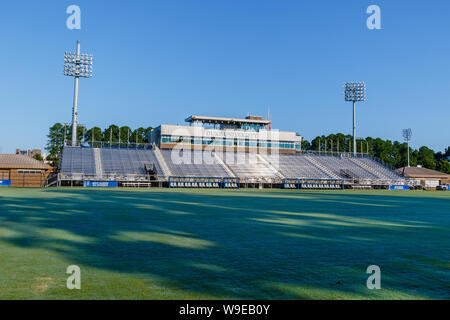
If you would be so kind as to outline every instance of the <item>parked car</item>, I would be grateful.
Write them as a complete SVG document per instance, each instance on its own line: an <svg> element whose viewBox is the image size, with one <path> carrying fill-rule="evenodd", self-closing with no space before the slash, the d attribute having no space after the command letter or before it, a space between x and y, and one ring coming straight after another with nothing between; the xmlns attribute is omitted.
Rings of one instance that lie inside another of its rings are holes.
<svg viewBox="0 0 450 320"><path fill-rule="evenodd" d="M436 190L450 190L450 185L446 184L442 185L440 185L436 187Z"/></svg>

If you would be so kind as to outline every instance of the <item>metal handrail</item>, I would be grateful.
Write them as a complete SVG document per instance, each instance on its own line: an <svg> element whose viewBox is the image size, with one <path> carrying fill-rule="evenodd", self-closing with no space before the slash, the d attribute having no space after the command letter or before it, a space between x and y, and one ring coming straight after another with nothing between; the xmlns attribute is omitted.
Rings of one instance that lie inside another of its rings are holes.
<svg viewBox="0 0 450 320"><path fill-rule="evenodd" d="M142 143L120 142L97 141L91 141L77 142L74 144L70 141L65 141L64 146L74 147L97 148L112 148L123 149L121 148L128 149L149 149L153 146L149 143Z"/></svg>

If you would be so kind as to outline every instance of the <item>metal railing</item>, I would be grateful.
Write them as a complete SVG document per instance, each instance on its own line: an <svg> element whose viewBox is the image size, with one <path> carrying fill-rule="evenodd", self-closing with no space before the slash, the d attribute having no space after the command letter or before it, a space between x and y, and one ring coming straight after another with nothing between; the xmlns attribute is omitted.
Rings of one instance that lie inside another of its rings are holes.
<svg viewBox="0 0 450 320"><path fill-rule="evenodd" d="M130 149L149 149L153 146L149 143L143 143L121 142L99 141L86 141L73 143L70 141L65 141L64 146L75 147L99 148Z"/></svg>
<svg viewBox="0 0 450 320"><path fill-rule="evenodd" d="M58 174L55 174L51 176L46 179L45 183L45 187L49 187L53 185L56 185L58 181Z"/></svg>
<svg viewBox="0 0 450 320"><path fill-rule="evenodd" d="M347 152L327 151L322 151L308 150L304 150L306 151L301 151L300 154L310 154L324 156L346 157L354 157L353 153L351 152ZM368 153L356 153L356 156L359 157L366 157L371 155Z"/></svg>

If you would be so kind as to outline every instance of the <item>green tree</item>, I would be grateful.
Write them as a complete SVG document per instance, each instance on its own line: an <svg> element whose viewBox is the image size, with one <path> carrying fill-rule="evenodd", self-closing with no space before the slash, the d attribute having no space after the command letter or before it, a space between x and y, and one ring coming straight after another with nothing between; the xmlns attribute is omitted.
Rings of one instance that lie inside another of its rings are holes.
<svg viewBox="0 0 450 320"><path fill-rule="evenodd" d="M103 131L103 141L106 143L112 142L113 143L118 143L119 141L119 127L116 125L111 125Z"/></svg>
<svg viewBox="0 0 450 320"><path fill-rule="evenodd" d="M88 130L87 130L85 138L87 143L92 146L97 147L102 144L97 143L103 141L103 137L101 128L98 127L94 127Z"/></svg>
<svg viewBox="0 0 450 320"><path fill-rule="evenodd" d="M417 160L418 164L422 165L423 167L431 169L435 169L436 168L436 164L433 150L432 150L425 146L421 146L423 147L420 147L417 155Z"/></svg>
<svg viewBox="0 0 450 320"><path fill-rule="evenodd" d="M49 153L51 155L57 155L61 153L64 142L64 127L65 126L60 123L55 123L54 125L49 128L49 132L47 136L47 140L46 149Z"/></svg>
<svg viewBox="0 0 450 320"><path fill-rule="evenodd" d="M142 127L139 128L133 131L130 137L130 143L144 143L145 139L145 129Z"/></svg>
<svg viewBox="0 0 450 320"><path fill-rule="evenodd" d="M450 160L450 145L447 149L446 147L446 151L444 155L444 156L446 160Z"/></svg>
<svg viewBox="0 0 450 320"><path fill-rule="evenodd" d="M121 144L126 144L129 142L129 138L132 132L131 128L127 126L123 126L119 128L120 136L120 140Z"/></svg>
<svg viewBox="0 0 450 320"><path fill-rule="evenodd" d="M147 127L144 131L144 143L149 143L149 135L150 133L153 129L153 127Z"/></svg>
<svg viewBox="0 0 450 320"><path fill-rule="evenodd" d="M52 166L57 167L59 164L59 155L61 154L64 143L65 133L67 136L67 128L60 123L56 123L49 128L49 132L47 136L47 140L46 149L49 154L47 159Z"/></svg>
<svg viewBox="0 0 450 320"><path fill-rule="evenodd" d="M438 161L437 164L436 170L437 170L444 173L450 174L450 162L446 160L440 160L442 161Z"/></svg>
<svg viewBox="0 0 450 320"><path fill-rule="evenodd" d="M311 146L311 144L308 140L304 139L302 139L301 146L301 150L303 151L310 150Z"/></svg>
<svg viewBox="0 0 450 320"><path fill-rule="evenodd" d="M43 161L43 159L41 154L38 153L34 155L33 158L34 159L39 161Z"/></svg>
<svg viewBox="0 0 450 320"><path fill-rule="evenodd" d="M322 137L319 136L315 138L311 141L311 146L310 150L313 151L321 151L322 145Z"/></svg>
<svg viewBox="0 0 450 320"><path fill-rule="evenodd" d="M335 149L336 148L335 150L339 152L350 152L349 147L349 143L347 143L351 140L351 136L342 134L343 133L339 133L335 135L337 140L332 142L336 145Z"/></svg>

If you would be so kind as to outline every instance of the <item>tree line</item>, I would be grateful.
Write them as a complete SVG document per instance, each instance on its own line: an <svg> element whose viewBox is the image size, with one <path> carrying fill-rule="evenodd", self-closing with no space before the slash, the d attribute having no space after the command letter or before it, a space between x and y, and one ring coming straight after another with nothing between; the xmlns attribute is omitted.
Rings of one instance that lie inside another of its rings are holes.
<svg viewBox="0 0 450 320"><path fill-rule="evenodd" d="M89 129L79 126L77 130L77 140L93 146L106 145L114 145L132 143L142 144L149 143L148 138L149 132L153 129L152 127L132 129L128 126L119 127L113 124L104 129L97 127L93 127ZM357 140L357 153L366 153L374 157L379 159L384 163L396 168L407 166L407 144L402 142L386 140L379 138L366 137L366 138ZM353 143L352 136L339 133L326 136L319 136L310 141L306 140L302 140L302 150L307 151L334 152L353 152ZM441 152L436 152L425 146L423 146L418 149L414 149L410 147L410 165L415 166L420 165L426 168L437 170L446 173L450 173L450 164L448 160L450 157L450 147L446 149L445 153ZM64 141L71 141L72 135L72 127L59 123L55 123L49 130L47 137L47 142L46 149L49 153L47 158L54 166L58 166L59 162L59 156L64 145Z"/></svg>

